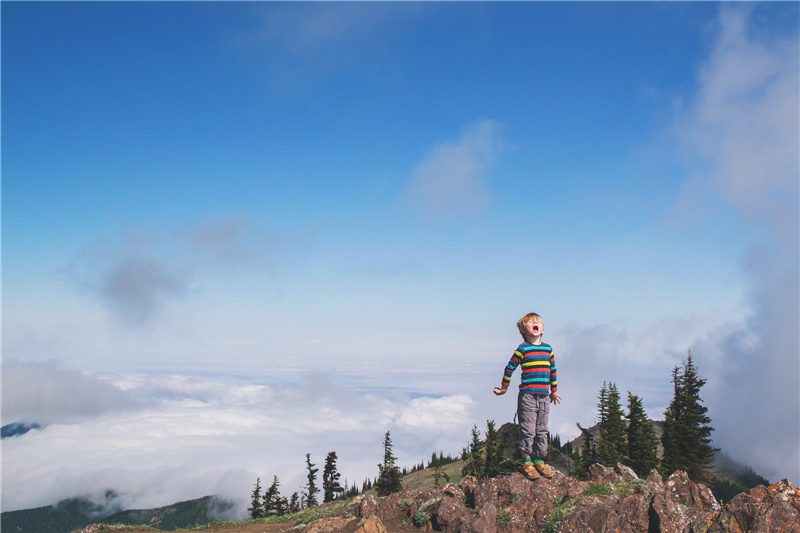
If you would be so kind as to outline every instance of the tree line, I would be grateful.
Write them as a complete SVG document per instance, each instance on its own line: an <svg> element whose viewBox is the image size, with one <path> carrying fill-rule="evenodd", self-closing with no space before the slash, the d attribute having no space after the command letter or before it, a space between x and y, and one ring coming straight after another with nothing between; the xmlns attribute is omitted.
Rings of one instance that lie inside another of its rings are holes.
<svg viewBox="0 0 800 533"><path fill-rule="evenodd" d="M584 439L581 449L567 450L573 461L573 475L583 477L591 465L597 463L607 466L612 466L619 462L628 466L641 477L646 477L654 467L663 475L668 475L677 470L684 470L690 478L697 482L708 481L711 476L711 467L714 455L718 450L711 445L711 420L707 415L707 408L701 403L700 390L706 381L699 376L690 351L687 358L680 366L674 367L672 374L673 398L664 413L663 432L660 440L644 410L642 399L628 391L627 400L627 414L623 413L620 403L620 393L613 382L603 384L598 396L599 430L597 437L578 424ZM658 447L660 443L663 450L659 460Z"/></svg>
<svg viewBox="0 0 800 533"><path fill-rule="evenodd" d="M317 506L320 489L316 484L318 469L315 464L311 462L311 454L306 453L307 484L302 492L294 492L288 499L280 494L280 483L278 477L274 476L272 484L262 493L260 478L257 478L251 497L251 504L248 508L251 518L265 518L296 513L301 510ZM355 496L359 493L357 487L342 486L339 481L341 477L336 464L338 458L335 451L331 451L327 455L322 477L323 504L342 498L347 498Z"/></svg>
<svg viewBox="0 0 800 533"><path fill-rule="evenodd" d="M396 464L390 432L388 430L384 437L384 452L383 461L378 464L378 476L373 480L365 479L360 492L357 486L349 487L346 481L343 487L339 481L341 477L336 464L338 458L336 452L332 451L327 454L322 476L323 504L339 499L350 498L374 488L380 497L402 490L402 476L409 472L405 469L401 470ZM280 483L278 477L274 476L272 484L262 492L261 479L257 478L251 497L251 504L248 510L252 519L286 515L296 513L302 510L317 506L320 490L317 486L317 474L319 470L311 460L311 455L307 452L306 458L307 482L303 491L293 493L288 499L280 494ZM444 457L441 453L438 459L434 453L431 462L442 465L456 460L449 457ZM425 468L422 464L411 470L414 471Z"/></svg>

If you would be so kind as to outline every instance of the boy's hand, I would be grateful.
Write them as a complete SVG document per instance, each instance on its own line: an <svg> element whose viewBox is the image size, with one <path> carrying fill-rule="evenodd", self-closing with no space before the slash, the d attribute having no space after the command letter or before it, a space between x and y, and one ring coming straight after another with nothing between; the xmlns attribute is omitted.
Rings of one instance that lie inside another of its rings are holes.
<svg viewBox="0 0 800 533"><path fill-rule="evenodd" d="M493 390L494 394L497 395L502 395L506 393L507 389L508 388L504 388L496 387Z"/></svg>
<svg viewBox="0 0 800 533"><path fill-rule="evenodd" d="M552 392L549 396L550 402L553 403L559 404L562 398L561 397L557 392Z"/></svg>

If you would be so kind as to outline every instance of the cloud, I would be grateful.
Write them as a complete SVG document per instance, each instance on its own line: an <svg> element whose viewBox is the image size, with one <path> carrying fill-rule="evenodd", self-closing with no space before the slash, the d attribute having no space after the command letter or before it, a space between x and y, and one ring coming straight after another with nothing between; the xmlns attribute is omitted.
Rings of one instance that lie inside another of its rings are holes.
<svg viewBox="0 0 800 533"><path fill-rule="evenodd" d="M182 299L199 291L202 284L199 280L207 273L213 273L215 281L221 279L219 272L265 272L273 275L278 258L285 258L291 255L291 248L280 237L267 237L256 232L249 220L243 217L218 218L209 217L194 223L166 233L146 225L131 229L118 240L106 237L100 239L80 252L64 270L64 274L81 290L93 296L122 324L139 328L151 326L155 320ZM302 246L303 238L294 239L296 246Z"/></svg>
<svg viewBox="0 0 800 533"><path fill-rule="evenodd" d="M677 204L686 201L686 195L703 191L705 200L720 201L734 210L743 232L751 238L750 248L741 265L747 281L750 316L743 325L697 347L697 352L714 353L716 363L710 370L707 401L716 431L713 436L716 444L772 480L787 476L795 482L800 481L800 360L798 260L800 145L800 104L798 33L787 36L760 31L753 8L722 8L716 38L709 58L700 71L698 92L679 120L676 130L681 139L685 157L693 171Z"/></svg>
<svg viewBox="0 0 800 533"><path fill-rule="evenodd" d="M275 4L271 3L254 8L258 27L244 36L240 43L260 57L260 61L254 62L269 79L268 87L293 95L324 86L331 78L359 69L368 72L372 79L386 68L393 56L380 52L393 49L387 44L404 23L426 9L420 5L383 3L326 3L314 5L299 3Z"/></svg>
<svg viewBox="0 0 800 533"><path fill-rule="evenodd" d="M2 371L2 419L4 425L13 422L38 423L42 425L62 423L72 423L90 419L109 412L117 412L134 410L142 407L142 403L106 379L59 367L54 362L38 363L26 363L4 359Z"/></svg>
<svg viewBox="0 0 800 533"><path fill-rule="evenodd" d="M497 155L502 148L501 125L491 120L484 120L466 130L458 140L442 142L435 147L415 169L406 189L404 200L411 207L418 208L431 215L446 213L467 212L485 207L488 203L489 193L486 183Z"/></svg>
<svg viewBox="0 0 800 533"><path fill-rule="evenodd" d="M401 466L412 466L429 457L433 449L456 455L468 441L475 404L468 395L411 398L407 393L368 390L359 392L341 384L341 377L329 372L299 374L297 382L258 383L250 379L220 376L128 375L101 381L124 398L134 399L138 409L126 409L123 401L81 418L66 418L43 429L3 440L3 511L46 505L80 494L100 500L109 488L120 495L114 503L126 508L149 508L216 493L237 503L237 518L244 518L255 478L268 479L277 474L287 496L305 485L305 453L312 453L312 461L319 465L329 451L337 451L342 479L359 486L367 477L374 478L380 460L384 433L390 429ZM78 385L89 388L81 395L88 398L101 380L75 372L63 371L62 380L76 384L68 390L74 394ZM25 396L25 391L17 387L7 394ZM101 390L100 399L111 395Z"/></svg>

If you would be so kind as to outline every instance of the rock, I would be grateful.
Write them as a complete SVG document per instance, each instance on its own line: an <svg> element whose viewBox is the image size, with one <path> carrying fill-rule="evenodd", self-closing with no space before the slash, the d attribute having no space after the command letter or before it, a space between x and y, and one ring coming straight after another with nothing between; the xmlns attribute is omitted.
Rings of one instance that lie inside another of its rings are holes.
<svg viewBox="0 0 800 533"><path fill-rule="evenodd" d="M516 472L480 479L466 478L457 485L448 484L441 488L420 492L403 491L379 500L369 496L358 499L334 517L322 520L306 528L307 533L382 533L394 532L498 533L542 533L547 530L562 533L800 533L800 492L787 479L769 487L760 486L737 496L722 508L705 485L693 483L684 472L677 471L665 480L653 470L643 482L621 464L612 469L596 465L584 482L557 473L552 479L529 480ZM612 484L608 494L582 495L585 490L595 483Z"/></svg>
<svg viewBox="0 0 800 533"><path fill-rule="evenodd" d="M789 481L785 479L780 482L768 487L758 486L746 493L742 493L734 497L721 511L717 513L708 520L708 533L727 533L731 532L760 533L800 533L800 491Z"/></svg>
<svg viewBox="0 0 800 533"><path fill-rule="evenodd" d="M447 483L441 488L441 492L445 495L459 500L463 500L466 496L463 490L458 486L451 483Z"/></svg>
<svg viewBox="0 0 800 533"><path fill-rule="evenodd" d="M520 473L515 472L510 474L505 474L483 480L474 490L474 498L475 508L480 508L487 504L491 504L498 508L503 508L508 507L517 496L528 490L534 484Z"/></svg>
<svg viewBox="0 0 800 533"><path fill-rule="evenodd" d="M585 480L591 483L616 483L622 481L621 477L611 468L598 464L594 464L589 467Z"/></svg>
<svg viewBox="0 0 800 533"><path fill-rule="evenodd" d="M361 499L354 511L355 515L360 518L365 518L372 514L378 509L378 504L373 495L369 495Z"/></svg>
<svg viewBox="0 0 800 533"><path fill-rule="evenodd" d="M336 533L351 528L354 523L359 521L357 518L350 518L334 517L336 518L322 519L308 526L304 531L304 533Z"/></svg>
<svg viewBox="0 0 800 533"><path fill-rule="evenodd" d="M377 516L374 514L372 514L365 519L362 519L359 523L354 533L388 533L387 529Z"/></svg>
<svg viewBox="0 0 800 533"><path fill-rule="evenodd" d="M649 533L648 503L642 495L636 494L628 494L623 496L605 495L597 495L584 497L576 503L575 510L563 519L558 526L559 533Z"/></svg>
<svg viewBox="0 0 800 533"><path fill-rule="evenodd" d="M687 533L691 530L695 533L703 533L707 528L709 518L714 514L719 511L720 507L710 490L705 485L698 485L691 481L685 472L677 471L670 476L664 483L654 470L648 477L648 487L654 494L650 507L650 521L663 533Z"/></svg>
<svg viewBox="0 0 800 533"><path fill-rule="evenodd" d="M487 503L479 509L478 514L466 515L462 521L461 527L458 530L459 533L496 533L497 529L497 509L491 503Z"/></svg>
<svg viewBox="0 0 800 533"><path fill-rule="evenodd" d="M618 462L614 468L604 466L599 464L595 464L590 467L587 473L586 480L592 483L608 483L610 484L628 482L639 478L632 469Z"/></svg>
<svg viewBox="0 0 800 533"><path fill-rule="evenodd" d="M431 513L432 517L432 523L435 530L440 531L457 531L462 521L462 518L470 512L461 500L450 496L444 495L435 510Z"/></svg>

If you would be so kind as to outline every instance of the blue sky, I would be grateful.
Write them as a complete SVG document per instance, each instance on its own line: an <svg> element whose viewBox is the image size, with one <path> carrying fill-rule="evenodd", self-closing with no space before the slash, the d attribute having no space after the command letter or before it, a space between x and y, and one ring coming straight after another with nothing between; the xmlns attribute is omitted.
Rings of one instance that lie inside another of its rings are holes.
<svg viewBox="0 0 800 533"><path fill-rule="evenodd" d="M10 497L8 487L36 485L23 474L37 449L38 467L70 469L74 486L103 492L97 459L64 466L64 448L81 458L81 439L64 443L64 431L129 431L138 424L156 429L165 411L181 422L202 412L231 431L218 436L240 451L210 473L185 470L186 487L243 489L279 470L286 487L301 483L303 462L305 441L320 441L322 420L275 441L273 462L240 452L259 432L236 422L249 416L274 425L312 412L315 399L303 390L325 391L333 409L325 420L362 420L352 431L324 433L339 449L344 475L359 480L373 472L375 460L358 461L389 427L411 466L438 446L459 453L474 423L511 421L514 402L488 396L519 339L513 322L530 310L542 314L557 354L563 401L550 428L569 438L595 419L595 397L604 380L643 397L650 415L659 419L671 396L670 371L691 350L707 382L705 399L715 423L715 443L773 479L798 477L799 416L768 415L743 437L730 401L741 396L787 402L790 415L798 415L798 7L796 3L721 4L713 3L2 3L3 421L45 421L46 429L4 443L3 510L50 503L64 494L55 489ZM159 457L175 443L156 431L139 456L109 455L105 471L128 460ZM108 395L106 410L82 399L88 387ZM766 391L750 384L753 357L757 356ZM131 499L141 505L144 492L129 471ZM189 495L185 488L163 488L162 500ZM197 458L217 447L212 438ZM207 409L186 411L188 400Z"/></svg>

